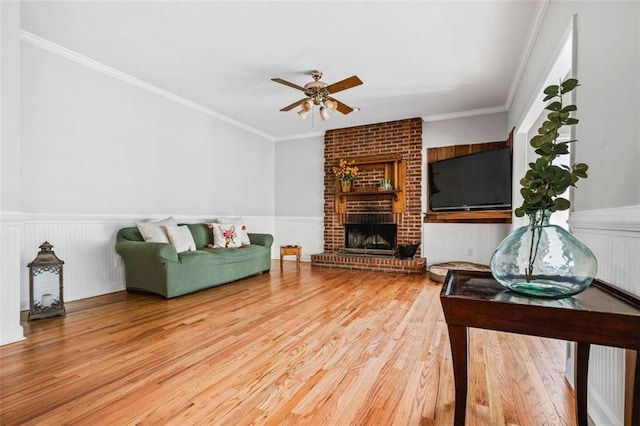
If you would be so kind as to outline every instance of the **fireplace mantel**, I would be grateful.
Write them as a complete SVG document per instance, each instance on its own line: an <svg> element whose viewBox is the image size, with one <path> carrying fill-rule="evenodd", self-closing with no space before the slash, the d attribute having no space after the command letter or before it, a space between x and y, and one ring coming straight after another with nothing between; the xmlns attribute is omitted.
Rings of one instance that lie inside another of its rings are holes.
<svg viewBox="0 0 640 426"><path fill-rule="evenodd" d="M334 200L336 213L341 214L347 213L349 201L385 200L390 199L391 213L402 213L406 211L406 161L398 154L386 154L382 155L352 158L347 161L353 161L356 166L365 174L369 171L377 170L383 172L383 178L391 183L393 190L379 190L378 186L372 185L355 187L353 191L347 192L342 192L338 181L336 182Z"/></svg>

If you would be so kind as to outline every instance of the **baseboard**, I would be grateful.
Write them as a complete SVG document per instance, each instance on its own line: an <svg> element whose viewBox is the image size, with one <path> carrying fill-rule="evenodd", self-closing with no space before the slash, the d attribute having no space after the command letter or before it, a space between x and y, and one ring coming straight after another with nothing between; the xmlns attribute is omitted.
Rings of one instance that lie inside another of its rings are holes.
<svg viewBox="0 0 640 426"><path fill-rule="evenodd" d="M624 426L624 421L616 416L603 399L598 392L590 390L589 392L588 399L589 415L594 425L619 426Z"/></svg>
<svg viewBox="0 0 640 426"><path fill-rule="evenodd" d="M124 280L115 282L109 283L101 285L96 285L89 287L85 287L80 289L76 289L73 293L65 294L65 301L71 301L89 298L126 290L126 286Z"/></svg>

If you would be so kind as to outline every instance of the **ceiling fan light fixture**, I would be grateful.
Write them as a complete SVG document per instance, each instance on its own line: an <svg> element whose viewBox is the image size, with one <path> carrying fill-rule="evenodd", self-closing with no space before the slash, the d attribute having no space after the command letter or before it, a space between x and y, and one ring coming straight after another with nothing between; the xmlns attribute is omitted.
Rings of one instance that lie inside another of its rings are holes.
<svg viewBox="0 0 640 426"><path fill-rule="evenodd" d="M328 109L323 106L321 106L319 110L320 117L322 121L325 121L329 119L330 117L327 111L327 110Z"/></svg>
<svg viewBox="0 0 640 426"><path fill-rule="evenodd" d="M303 119L305 119L310 112L312 111L312 107L313 105L311 101L312 100L307 99L303 101L302 101L300 105L301 105L301 109L302 110L298 111L298 115Z"/></svg>
<svg viewBox="0 0 640 426"><path fill-rule="evenodd" d="M299 118L305 119L307 116L311 111L310 109L301 109L298 113L298 115L301 117Z"/></svg>
<svg viewBox="0 0 640 426"><path fill-rule="evenodd" d="M337 108L337 101L331 100L332 99L328 99L324 101L324 105L327 109L332 110L336 110Z"/></svg>

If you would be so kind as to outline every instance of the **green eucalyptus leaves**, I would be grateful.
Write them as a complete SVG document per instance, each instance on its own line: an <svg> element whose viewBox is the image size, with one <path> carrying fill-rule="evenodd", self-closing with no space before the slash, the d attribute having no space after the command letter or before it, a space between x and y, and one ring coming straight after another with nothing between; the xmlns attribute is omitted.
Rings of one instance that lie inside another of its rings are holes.
<svg viewBox="0 0 640 426"><path fill-rule="evenodd" d="M570 201L560 196L566 191L569 186L574 186L580 178L587 178L587 165L583 163L577 163L570 167L563 165L556 165L552 163L558 156L570 154L568 144L576 140L557 142L562 127L577 124L579 120L570 116L578 108L574 105L564 105L562 97L579 86L578 79L570 78L558 85L552 85L545 88L543 93L545 94L544 102L551 101L545 108L550 111L546 120L538 130L538 134L531 139L530 143L540 157L534 162L529 163L529 169L520 181L522 188L523 204L515 210L515 215L519 217L532 214L541 210L547 210L552 212L570 209Z"/></svg>

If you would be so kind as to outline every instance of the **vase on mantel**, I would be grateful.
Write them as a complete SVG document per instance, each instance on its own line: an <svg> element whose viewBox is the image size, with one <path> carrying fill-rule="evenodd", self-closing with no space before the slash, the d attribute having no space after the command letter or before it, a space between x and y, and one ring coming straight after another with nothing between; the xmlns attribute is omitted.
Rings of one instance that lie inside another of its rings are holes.
<svg viewBox="0 0 640 426"><path fill-rule="evenodd" d="M350 192L352 189L352 181L350 180L341 180L341 191L344 192Z"/></svg>
<svg viewBox="0 0 640 426"><path fill-rule="evenodd" d="M529 215L530 223L513 231L497 248L493 254L490 265L493 276L501 284L512 291L529 296L552 298L568 297L584 291L592 283L597 271L597 261L591 250L573 235L560 226L549 224L550 212L541 210Z"/></svg>

